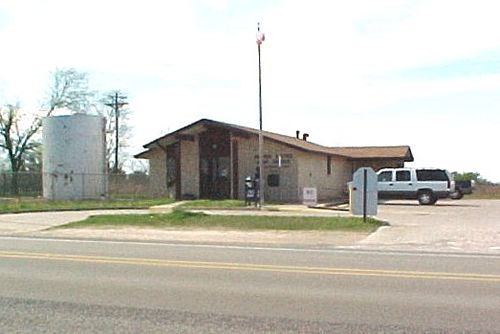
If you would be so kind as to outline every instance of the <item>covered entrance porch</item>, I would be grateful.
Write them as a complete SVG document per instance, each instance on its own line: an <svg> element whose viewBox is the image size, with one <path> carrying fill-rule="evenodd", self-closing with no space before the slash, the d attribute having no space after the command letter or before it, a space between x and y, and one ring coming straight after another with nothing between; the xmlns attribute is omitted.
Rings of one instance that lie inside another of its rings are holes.
<svg viewBox="0 0 500 334"><path fill-rule="evenodd" d="M199 141L199 197L203 199L221 199L238 198L238 145L237 141L233 140L232 135L228 130L215 127L207 127L205 131L201 132L198 137Z"/></svg>

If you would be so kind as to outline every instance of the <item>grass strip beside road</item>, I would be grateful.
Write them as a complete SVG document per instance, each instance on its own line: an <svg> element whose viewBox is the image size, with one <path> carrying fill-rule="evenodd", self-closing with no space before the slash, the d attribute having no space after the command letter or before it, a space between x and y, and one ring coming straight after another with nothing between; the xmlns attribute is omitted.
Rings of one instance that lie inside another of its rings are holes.
<svg viewBox="0 0 500 334"><path fill-rule="evenodd" d="M240 208L245 207L245 202L241 200L209 200L203 199L201 200L193 200L187 201L180 205L179 208L184 209L184 208L189 209L211 209L215 208L219 209L223 209Z"/></svg>
<svg viewBox="0 0 500 334"><path fill-rule="evenodd" d="M152 206L172 203L173 200L164 198L148 199L117 199L95 200L82 200L72 201L68 200L62 201L54 201L42 199L33 199L18 198L0 201L0 213L11 213L34 212L54 211L108 209L146 209Z"/></svg>
<svg viewBox="0 0 500 334"><path fill-rule="evenodd" d="M231 229L234 230L302 230L335 231L370 232L374 231L384 223L374 219L368 218L365 224L362 218L356 217L297 217L275 216L234 216L208 215L201 213L195 213L178 210L168 214L126 215L112 215L92 216L85 220L71 223L56 228L87 228L132 227L175 228Z"/></svg>

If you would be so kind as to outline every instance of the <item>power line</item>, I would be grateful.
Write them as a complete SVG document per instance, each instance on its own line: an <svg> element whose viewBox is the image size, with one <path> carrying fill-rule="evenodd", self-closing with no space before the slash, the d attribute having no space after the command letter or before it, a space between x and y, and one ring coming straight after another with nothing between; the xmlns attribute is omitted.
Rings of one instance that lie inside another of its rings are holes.
<svg viewBox="0 0 500 334"><path fill-rule="evenodd" d="M114 108L115 122L115 158L114 173L118 173L119 169L118 165L119 161L118 155L119 151L119 120L120 108L128 104L126 101L127 97L128 96L120 95L118 91L114 91L116 92L112 95L107 96L113 100L109 103L105 103L105 105Z"/></svg>

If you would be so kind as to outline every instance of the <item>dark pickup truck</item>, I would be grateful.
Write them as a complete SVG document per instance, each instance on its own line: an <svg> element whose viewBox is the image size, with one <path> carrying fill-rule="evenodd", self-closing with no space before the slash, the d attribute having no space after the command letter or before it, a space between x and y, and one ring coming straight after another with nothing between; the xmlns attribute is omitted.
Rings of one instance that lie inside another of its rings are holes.
<svg viewBox="0 0 500 334"><path fill-rule="evenodd" d="M462 198L464 194L471 194L474 186L474 181L472 180L457 180L459 181L455 181L455 191L450 194L450 198L455 199L460 199Z"/></svg>

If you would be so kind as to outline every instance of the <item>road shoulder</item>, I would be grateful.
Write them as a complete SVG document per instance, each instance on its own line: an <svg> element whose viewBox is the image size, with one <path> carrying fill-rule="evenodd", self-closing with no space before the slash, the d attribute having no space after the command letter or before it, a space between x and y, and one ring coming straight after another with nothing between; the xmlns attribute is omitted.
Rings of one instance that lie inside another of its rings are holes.
<svg viewBox="0 0 500 334"><path fill-rule="evenodd" d="M367 237L371 233L359 232L325 231L243 231L212 229L165 229L149 228L124 227L120 228L105 228L98 229L92 228L70 229L60 229L40 231L31 236L46 237L89 239L124 240L134 240L176 242L198 242L205 243L238 244L295 245L324 247L341 246L348 246L356 244Z"/></svg>

